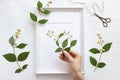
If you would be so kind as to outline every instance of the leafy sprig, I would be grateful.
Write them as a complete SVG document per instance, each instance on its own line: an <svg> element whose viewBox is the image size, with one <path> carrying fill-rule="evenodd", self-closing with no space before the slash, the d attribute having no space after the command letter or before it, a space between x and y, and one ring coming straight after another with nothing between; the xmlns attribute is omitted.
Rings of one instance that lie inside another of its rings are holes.
<svg viewBox="0 0 120 80"><path fill-rule="evenodd" d="M94 72L95 72L97 68L102 68L106 66L106 63L105 62L101 62L101 60L103 53L108 52L110 50L112 43L108 43L104 44L104 41L101 35L102 34L97 34L97 35L99 39L100 40L96 43L99 44L100 48L100 49L95 48L91 48L89 51L94 54L99 54L100 55L98 60L97 61L94 57L90 56L90 63L94 66L95 66Z"/></svg>
<svg viewBox="0 0 120 80"><path fill-rule="evenodd" d="M47 33L47 37L48 36L54 40L56 44L57 47L55 51L55 52L59 53L57 52L62 52L66 51L69 52L73 46L75 46L77 42L77 40L71 40L72 36L70 33L71 32L65 32L65 31L57 35L54 34L54 31L50 30L52 31L49 30Z"/></svg>
<svg viewBox="0 0 120 80"><path fill-rule="evenodd" d="M30 12L30 17L33 22L36 22L40 24L46 24L48 21L48 19L44 19L38 20L38 18L34 13ZM37 3L37 7L40 12L46 15L48 15L52 12L51 11L43 8L43 4L39 1Z"/></svg>
<svg viewBox="0 0 120 80"><path fill-rule="evenodd" d="M8 53L3 55L3 56L7 61L12 62L17 62L15 63L19 66L18 67L15 71L15 73L19 73L25 70L28 66L28 64L25 64L22 66L21 67L20 62L22 62L26 60L30 52L29 51L23 52L22 52L17 55L16 50L17 49L24 49L27 45L28 44L24 43L17 44L17 39L19 38L21 30L19 28L15 33L14 35L9 38L9 43L13 49L13 52Z"/></svg>

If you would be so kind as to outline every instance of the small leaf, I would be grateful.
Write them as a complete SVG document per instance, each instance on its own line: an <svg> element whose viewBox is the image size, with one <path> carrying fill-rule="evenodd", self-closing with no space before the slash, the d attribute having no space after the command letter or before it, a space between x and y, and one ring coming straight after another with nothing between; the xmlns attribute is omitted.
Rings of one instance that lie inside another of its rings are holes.
<svg viewBox="0 0 120 80"><path fill-rule="evenodd" d="M41 13L47 14L47 15L51 13L51 11L47 10L43 10L45 11Z"/></svg>
<svg viewBox="0 0 120 80"><path fill-rule="evenodd" d="M59 43L57 39L56 44L59 48Z"/></svg>
<svg viewBox="0 0 120 80"><path fill-rule="evenodd" d="M19 68L15 71L15 73L19 73L23 70L20 68Z"/></svg>
<svg viewBox="0 0 120 80"><path fill-rule="evenodd" d="M90 61L93 66L96 66L97 64L97 60L94 58L90 56Z"/></svg>
<svg viewBox="0 0 120 80"><path fill-rule="evenodd" d="M102 68L106 66L106 64L102 62L99 62L98 64L98 68Z"/></svg>
<svg viewBox="0 0 120 80"><path fill-rule="evenodd" d="M47 23L49 21L46 19L41 19L43 20L39 20L38 23L43 24Z"/></svg>
<svg viewBox="0 0 120 80"><path fill-rule="evenodd" d="M26 47L28 45L24 43L20 43L17 47L17 48L22 49Z"/></svg>
<svg viewBox="0 0 120 80"><path fill-rule="evenodd" d="M63 41L62 46L64 49L68 44L68 39L67 39Z"/></svg>
<svg viewBox="0 0 120 80"><path fill-rule="evenodd" d="M62 50L62 48L58 48L54 51L57 52L61 52Z"/></svg>
<svg viewBox="0 0 120 80"><path fill-rule="evenodd" d="M70 44L71 47L76 45L77 41L78 40L73 40Z"/></svg>
<svg viewBox="0 0 120 80"><path fill-rule="evenodd" d="M29 64L24 64L26 65L23 65L22 69L26 69L28 65Z"/></svg>
<svg viewBox="0 0 120 80"><path fill-rule="evenodd" d="M91 53L96 54L100 53L100 52L97 48L93 48L89 50Z"/></svg>
<svg viewBox="0 0 120 80"><path fill-rule="evenodd" d="M62 33L57 37L61 38L64 34L65 33Z"/></svg>
<svg viewBox="0 0 120 80"><path fill-rule="evenodd" d="M38 0L37 5L38 9L42 8L43 4L39 1Z"/></svg>
<svg viewBox="0 0 120 80"><path fill-rule="evenodd" d="M112 43L108 43L104 45L103 48L105 51L102 52L106 52L110 50Z"/></svg>
<svg viewBox="0 0 120 80"><path fill-rule="evenodd" d="M37 22L37 16L35 14L31 13L30 12L30 17L32 21Z"/></svg>
<svg viewBox="0 0 120 80"><path fill-rule="evenodd" d="M2 56L8 61L11 62L15 62L16 61L16 57L15 54L9 53Z"/></svg>
<svg viewBox="0 0 120 80"><path fill-rule="evenodd" d="M64 49L65 51L70 52L71 47L68 47Z"/></svg>
<svg viewBox="0 0 120 80"><path fill-rule="evenodd" d="M13 36L11 36L9 40L9 42L11 45L12 47L14 45L15 41Z"/></svg>
<svg viewBox="0 0 120 80"><path fill-rule="evenodd" d="M26 60L30 52L23 52L19 54L18 57L18 61L22 61Z"/></svg>

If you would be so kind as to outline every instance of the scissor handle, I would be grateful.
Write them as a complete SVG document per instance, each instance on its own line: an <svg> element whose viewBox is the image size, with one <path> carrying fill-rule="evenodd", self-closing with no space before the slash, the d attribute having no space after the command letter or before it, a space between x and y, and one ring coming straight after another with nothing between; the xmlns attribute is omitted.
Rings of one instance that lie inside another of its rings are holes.
<svg viewBox="0 0 120 80"><path fill-rule="evenodd" d="M111 19L109 18L107 18L105 19L107 23L110 23L111 21Z"/></svg>
<svg viewBox="0 0 120 80"><path fill-rule="evenodd" d="M108 27L108 24L105 22L103 22L103 26L106 27Z"/></svg>

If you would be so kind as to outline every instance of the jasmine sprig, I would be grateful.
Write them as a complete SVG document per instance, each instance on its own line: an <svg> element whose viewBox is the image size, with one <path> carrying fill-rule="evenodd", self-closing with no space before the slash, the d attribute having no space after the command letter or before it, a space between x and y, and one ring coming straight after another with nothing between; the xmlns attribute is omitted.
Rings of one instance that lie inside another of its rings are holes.
<svg viewBox="0 0 120 80"><path fill-rule="evenodd" d="M20 64L20 62L22 62L26 60L30 52L29 51L25 52L22 52L17 55L16 50L17 49L22 49L26 47L28 45L26 43L22 43L18 44L17 41L20 35L21 30L19 29L18 28L14 35L9 38L9 43L11 46L13 50L13 52L8 53L3 55L3 56L7 61L12 62L16 62L16 63L18 67L15 71L15 73L19 73L23 71L27 68L28 64L24 64L22 67Z"/></svg>
<svg viewBox="0 0 120 80"><path fill-rule="evenodd" d="M97 68L102 68L106 66L106 63L105 62L101 62L101 60L103 53L108 52L110 50L112 43L108 43L104 44L104 40L102 36L100 35L102 34L97 34L97 35L99 39L97 43L100 47L100 49L95 48L91 48L89 51L94 54L100 54L99 59L97 61L94 57L90 56L90 63L94 66L95 66L94 72L95 72Z"/></svg>
<svg viewBox="0 0 120 80"><path fill-rule="evenodd" d="M39 9L42 13L47 15L51 13L51 11L43 8L43 4L39 1L38 0L37 5L38 11ZM50 3L49 1L48 5L52 4Z"/></svg>
<svg viewBox="0 0 120 80"><path fill-rule="evenodd" d="M55 41L57 47L58 48L54 51L58 53L58 52L62 52L66 51L69 52L73 46L75 46L77 42L77 40L72 40L72 36L70 32L64 32L66 31L59 33L61 34L56 35L55 36L54 31L50 30L46 33L46 35ZM61 38L62 38L62 39L61 40Z"/></svg>
<svg viewBox="0 0 120 80"><path fill-rule="evenodd" d="M38 20L37 14L36 16L34 13L30 12L30 17L33 22L36 22L40 24L46 24L48 21L48 19L44 19ZM37 3L37 7L40 12L46 15L48 15L52 12L51 11L43 8L43 4L39 1Z"/></svg>

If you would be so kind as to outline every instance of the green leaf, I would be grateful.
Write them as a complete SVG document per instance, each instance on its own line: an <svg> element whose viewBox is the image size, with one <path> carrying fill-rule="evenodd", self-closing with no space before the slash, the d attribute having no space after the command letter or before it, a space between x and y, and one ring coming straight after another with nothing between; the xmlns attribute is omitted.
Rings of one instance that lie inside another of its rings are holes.
<svg viewBox="0 0 120 80"><path fill-rule="evenodd" d="M26 69L28 65L29 64L24 64L26 65L23 65L22 69Z"/></svg>
<svg viewBox="0 0 120 80"><path fill-rule="evenodd" d="M51 11L47 10L43 10L45 11L41 13L47 14L47 15L51 13Z"/></svg>
<svg viewBox="0 0 120 80"><path fill-rule="evenodd" d="M37 22L37 16L35 14L31 13L30 12L30 17L32 21Z"/></svg>
<svg viewBox="0 0 120 80"><path fill-rule="evenodd" d="M102 52L106 52L110 50L112 43L108 43L104 45L103 48L105 51Z"/></svg>
<svg viewBox="0 0 120 80"><path fill-rule="evenodd" d="M98 65L97 64L97 60L94 58L90 56L90 63L94 66Z"/></svg>
<svg viewBox="0 0 120 80"><path fill-rule="evenodd" d="M70 52L71 47L68 47L64 49L65 51Z"/></svg>
<svg viewBox="0 0 120 80"><path fill-rule="evenodd" d="M89 50L91 53L96 54L100 53L100 52L97 48L93 48Z"/></svg>
<svg viewBox="0 0 120 80"><path fill-rule="evenodd" d="M22 61L26 60L30 52L23 52L19 54L18 57L18 61Z"/></svg>
<svg viewBox="0 0 120 80"><path fill-rule="evenodd" d="M26 47L28 45L24 43L20 43L17 47L17 48L22 49Z"/></svg>
<svg viewBox="0 0 120 80"><path fill-rule="evenodd" d="M65 35L63 34L65 33L60 33L58 37L60 38Z"/></svg>
<svg viewBox="0 0 120 80"><path fill-rule="evenodd" d="M61 52L62 50L62 48L58 48L54 51L57 52Z"/></svg>
<svg viewBox="0 0 120 80"><path fill-rule="evenodd" d="M98 64L98 68L102 68L106 66L107 65L103 62L99 62Z"/></svg>
<svg viewBox="0 0 120 80"><path fill-rule="evenodd" d="M76 45L77 41L78 40L73 40L70 44L71 47Z"/></svg>
<svg viewBox="0 0 120 80"><path fill-rule="evenodd" d="M39 20L38 23L43 24L47 23L49 21L46 19L41 19L43 20Z"/></svg>
<svg viewBox="0 0 120 80"><path fill-rule="evenodd" d="M11 36L9 40L9 42L11 45L12 47L14 45L15 41L13 36Z"/></svg>
<svg viewBox="0 0 120 80"><path fill-rule="evenodd" d="M15 62L16 61L16 57L15 54L9 53L2 56L8 61L11 62Z"/></svg>
<svg viewBox="0 0 120 80"><path fill-rule="evenodd" d="M39 9L43 7L43 5L39 0L37 3L37 6Z"/></svg>
<svg viewBox="0 0 120 80"><path fill-rule="evenodd" d="M62 47L65 48L68 44L68 39L65 39L62 44Z"/></svg>
<svg viewBox="0 0 120 80"><path fill-rule="evenodd" d="M59 48L59 43L57 39L56 44Z"/></svg>
<svg viewBox="0 0 120 80"><path fill-rule="evenodd" d="M19 73L23 70L20 68L19 68L15 71L15 73Z"/></svg>

